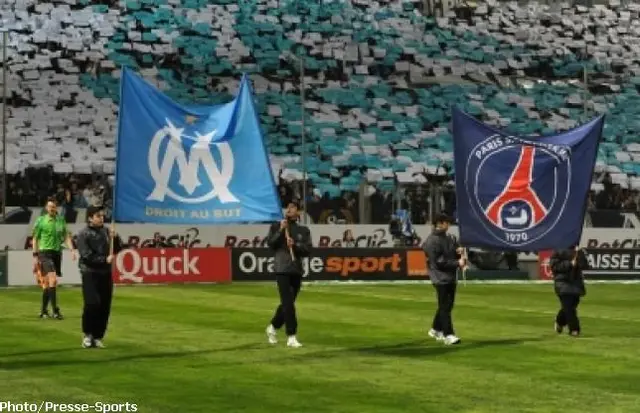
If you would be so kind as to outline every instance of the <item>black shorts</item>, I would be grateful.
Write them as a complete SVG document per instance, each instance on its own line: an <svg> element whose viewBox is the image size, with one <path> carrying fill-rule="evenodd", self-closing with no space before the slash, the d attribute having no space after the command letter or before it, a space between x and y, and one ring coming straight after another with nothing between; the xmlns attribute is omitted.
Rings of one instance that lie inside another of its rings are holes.
<svg viewBox="0 0 640 413"><path fill-rule="evenodd" d="M39 259L43 275L55 272L58 277L62 277L61 271L62 253L58 251L45 250L39 252Z"/></svg>

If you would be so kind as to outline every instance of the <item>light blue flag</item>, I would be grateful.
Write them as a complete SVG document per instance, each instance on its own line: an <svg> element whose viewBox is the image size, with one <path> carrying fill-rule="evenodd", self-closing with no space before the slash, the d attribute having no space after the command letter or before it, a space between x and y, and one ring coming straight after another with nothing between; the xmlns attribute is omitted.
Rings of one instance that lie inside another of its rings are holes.
<svg viewBox="0 0 640 413"><path fill-rule="evenodd" d="M224 224L272 221L282 219L282 210L255 108L249 78L243 75L237 98L227 104L212 106L184 106L176 103L129 69L123 67L122 74L115 184L114 218L116 222L130 222L176 224Z"/></svg>

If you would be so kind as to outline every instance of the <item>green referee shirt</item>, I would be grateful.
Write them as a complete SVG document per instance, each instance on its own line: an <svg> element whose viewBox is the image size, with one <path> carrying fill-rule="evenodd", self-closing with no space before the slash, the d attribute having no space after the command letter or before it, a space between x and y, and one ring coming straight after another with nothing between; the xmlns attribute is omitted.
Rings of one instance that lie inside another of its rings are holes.
<svg viewBox="0 0 640 413"><path fill-rule="evenodd" d="M40 251L44 250L61 251L64 242L67 236L67 230L66 223L63 217L56 215L56 217L52 217L47 214L37 218L33 231L33 237L38 243L38 250Z"/></svg>

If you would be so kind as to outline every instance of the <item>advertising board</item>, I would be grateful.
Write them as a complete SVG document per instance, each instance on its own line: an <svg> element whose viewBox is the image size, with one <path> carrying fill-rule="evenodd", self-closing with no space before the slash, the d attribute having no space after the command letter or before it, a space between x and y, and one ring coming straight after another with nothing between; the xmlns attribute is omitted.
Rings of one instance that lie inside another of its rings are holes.
<svg viewBox="0 0 640 413"><path fill-rule="evenodd" d="M549 260L553 251L547 250L543 251L540 251L538 254L539 279L544 280L549 280L553 279L553 275L551 269L549 265Z"/></svg>
<svg viewBox="0 0 640 413"><path fill-rule="evenodd" d="M230 250L225 248L203 248L199 249L130 249L122 251L117 257L113 269L114 281L118 284L147 284L192 283L226 283L231 281L230 262ZM33 286L37 285L33 271L33 258L30 251L9 251L7 263L8 286ZM64 250L62 264L62 275L59 279L59 285L81 285L81 277L78 266L78 261L73 261L69 252ZM0 272L2 262L0 257Z"/></svg>
<svg viewBox="0 0 640 413"><path fill-rule="evenodd" d="M174 248L161 249L157 248L143 248L141 249L127 249L120 252L116 258L113 268L114 283L123 284L131 284L150 283L157 284L180 283L225 283L231 281L230 264L230 250L225 248L198 248L194 249Z"/></svg>
<svg viewBox="0 0 640 413"><path fill-rule="evenodd" d="M350 280L364 281L369 280L387 281L415 279L428 279L424 264L418 264L412 276L408 275L409 264L408 255L413 255L413 251L403 249L383 248L315 248L312 257L303 260L303 277L308 281L322 280L327 281ZM274 280L273 253L267 249L257 248L236 248L231 250L233 281L257 281Z"/></svg>
<svg viewBox="0 0 640 413"><path fill-rule="evenodd" d="M585 250L590 269L584 271L586 279L640 279L640 249L587 249Z"/></svg>
<svg viewBox="0 0 640 413"><path fill-rule="evenodd" d="M599 249L584 249L589 267L584 272L585 278L597 280L608 279L614 280L629 279L640 279L640 249L622 249L603 248ZM552 251L542 251L539 255L539 271L540 279L547 280L553 279L553 274L549 263Z"/></svg>
<svg viewBox="0 0 640 413"><path fill-rule="evenodd" d="M9 251L7 262L7 286L33 286L37 285L36 279L33 272L34 264L32 251ZM58 280L59 285L81 285L81 278L78 267L78 261L73 261L69 251L64 250L63 255L61 269L62 276Z"/></svg>
<svg viewBox="0 0 640 413"><path fill-rule="evenodd" d="M151 246L155 232L172 246L177 247L183 245L189 248L220 247L241 248L266 248L265 237L268 232L268 225L235 225L213 226L169 226L145 224L117 224L117 231L125 242L133 248L142 248ZM344 240L346 231L351 230L355 238L356 248L370 248L391 247L393 242L386 225L309 225L315 247L324 248L341 248L345 245ZM581 247L589 248L640 249L640 234L634 229L586 228L583 232ZM31 228L27 225L14 224L16 225L0 225L0 248L7 246L13 250L27 249ZM420 245L432 229L428 226L415 226L418 236L414 246ZM537 255L533 253L520 253L519 260L523 262L537 261ZM75 235L84 227L80 224L72 224L68 226ZM458 235L457 227L453 226L450 231L453 235Z"/></svg>

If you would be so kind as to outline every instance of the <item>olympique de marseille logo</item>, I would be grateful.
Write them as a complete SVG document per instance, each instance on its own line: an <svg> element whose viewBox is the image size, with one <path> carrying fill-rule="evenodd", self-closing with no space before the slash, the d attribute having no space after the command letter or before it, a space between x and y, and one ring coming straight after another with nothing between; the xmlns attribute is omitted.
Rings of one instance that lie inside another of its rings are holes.
<svg viewBox="0 0 640 413"><path fill-rule="evenodd" d="M472 208L479 221L491 235L506 246L522 246L536 241L552 230L562 217L570 195L571 169L570 148L562 146L522 140L518 138L493 135L475 146L469 155L466 166L465 187Z"/></svg>
<svg viewBox="0 0 640 413"><path fill-rule="evenodd" d="M211 143L218 130L214 129L202 135L196 131L194 137L184 134L184 128L176 128L170 120L166 119L167 125L156 132L152 140L148 154L148 164L151 175L155 183L155 188L146 200L163 201L167 197L186 204L197 204L209 201L217 197L221 203L239 202L237 198L231 193L228 187L234 173L234 155L228 142ZM199 178L199 171L201 166L209 181L207 191L201 190L195 195L197 189L204 185ZM183 139L188 139L194 142L188 156L185 151ZM215 146L219 154L221 169L216 162L212 150ZM178 194L174 185L180 185L188 196ZM172 173L177 165L179 180L172 179ZM163 153L160 148L166 142L166 148Z"/></svg>

